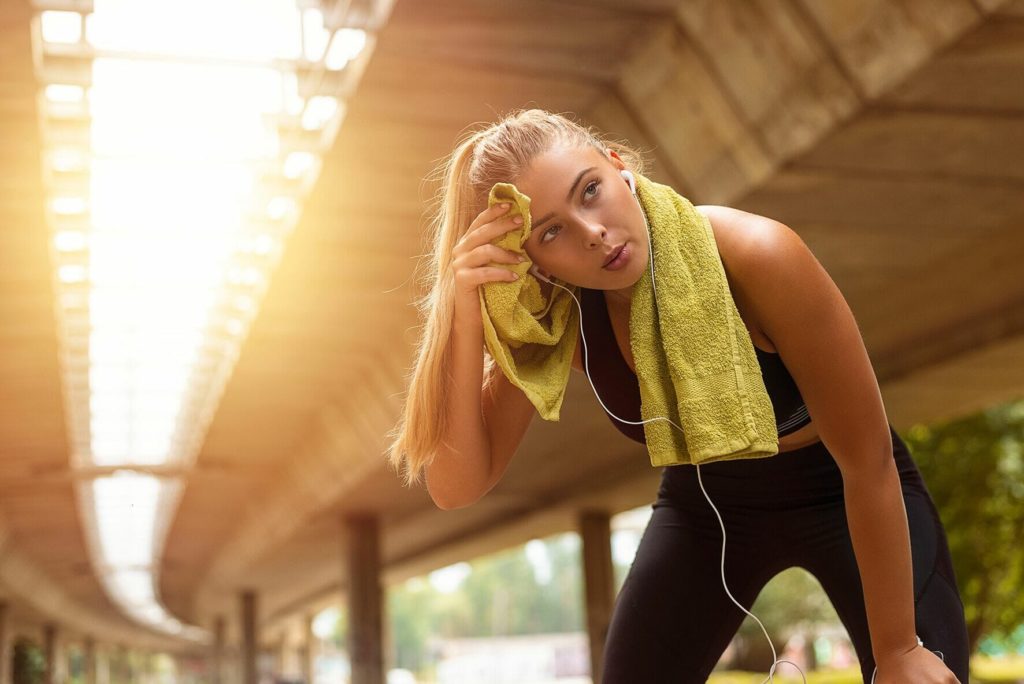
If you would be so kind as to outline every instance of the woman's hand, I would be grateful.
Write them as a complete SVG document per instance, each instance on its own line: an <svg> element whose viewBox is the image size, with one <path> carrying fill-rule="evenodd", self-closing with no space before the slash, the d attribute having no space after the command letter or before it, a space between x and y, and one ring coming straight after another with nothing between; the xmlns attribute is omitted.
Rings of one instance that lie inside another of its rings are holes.
<svg viewBox="0 0 1024 684"><path fill-rule="evenodd" d="M490 242L522 224L521 217L502 216L509 210L509 205L495 204L479 214L453 249L452 265L456 287L456 306L465 303L471 307L479 307L477 289L482 283L495 281L510 282L519 277L513 270L488 265L492 263L518 264L523 261L518 253L494 245Z"/></svg>
<svg viewBox="0 0 1024 684"><path fill-rule="evenodd" d="M912 649L901 654L892 655L878 662L873 682L875 684L964 684L955 676L935 653L920 645L915 645Z"/></svg>

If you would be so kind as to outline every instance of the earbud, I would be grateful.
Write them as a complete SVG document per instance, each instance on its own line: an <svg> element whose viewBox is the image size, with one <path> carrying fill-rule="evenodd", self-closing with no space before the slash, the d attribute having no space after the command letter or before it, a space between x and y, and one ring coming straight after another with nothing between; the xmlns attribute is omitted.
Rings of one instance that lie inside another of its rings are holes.
<svg viewBox="0 0 1024 684"><path fill-rule="evenodd" d="M543 274L539 267L534 263L528 270L529 273L533 275L539 279L549 283L549 284L553 284L547 276Z"/></svg>
<svg viewBox="0 0 1024 684"><path fill-rule="evenodd" d="M634 175L630 171L626 170L621 170L620 173L625 179L629 185L632 193L635 195L636 193L636 183Z"/></svg>

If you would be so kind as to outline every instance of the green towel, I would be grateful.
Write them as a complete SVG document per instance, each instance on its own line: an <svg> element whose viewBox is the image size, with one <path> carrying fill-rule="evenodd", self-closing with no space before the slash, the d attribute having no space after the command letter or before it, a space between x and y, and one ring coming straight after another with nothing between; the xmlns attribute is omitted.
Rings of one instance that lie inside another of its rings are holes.
<svg viewBox="0 0 1024 684"><path fill-rule="evenodd" d="M649 262L633 290L630 318L630 342L640 386L642 420L658 419L643 424L652 467L765 457L778 453L778 437L773 411L750 338L731 295L709 221L673 189L635 173L638 196L651 231L658 291L652 286ZM492 282L480 287L485 339L489 350L510 381L522 389L545 419L557 420L578 333L578 310L567 292L556 287L547 299L535 278L526 274L531 262L507 266L522 276L514 283ZM526 255L522 247L530 231L529 198L510 185L499 183L491 189L489 205L512 199L510 213L524 216L524 226L505 235L495 243ZM666 417L683 428L682 432L659 417Z"/></svg>
<svg viewBox="0 0 1024 684"><path fill-rule="evenodd" d="M732 298L709 220L671 188L636 174L638 196L651 228L657 284L656 300L649 266L634 287L630 315L630 342L640 386L642 420L665 415L683 427L683 434L663 419L644 424L647 444L653 466L765 457L778 453L778 437L774 414L751 340Z"/></svg>
<svg viewBox="0 0 1024 684"><path fill-rule="evenodd" d="M524 392L545 420L557 421L571 369L571 363L579 331L576 303L566 290L544 283L526 272L533 265L523 247L531 232L530 199L510 183L496 183L489 192L488 207L504 202L510 202L510 209L504 216L523 216L523 224L492 242L527 257L527 261L519 264L491 264L508 268L519 274L519 279L512 282L497 281L486 283L479 288L485 340L489 351L510 381ZM576 287L552 278L574 292Z"/></svg>

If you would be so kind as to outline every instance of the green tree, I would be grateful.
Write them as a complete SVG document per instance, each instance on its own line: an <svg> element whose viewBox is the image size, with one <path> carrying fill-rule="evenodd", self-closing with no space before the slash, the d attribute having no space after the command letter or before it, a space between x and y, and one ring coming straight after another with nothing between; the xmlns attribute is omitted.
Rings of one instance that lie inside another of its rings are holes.
<svg viewBox="0 0 1024 684"><path fill-rule="evenodd" d="M975 650L979 640L986 636L1009 639L1024 618L1024 550L1019 541L1024 517L1024 400L997 406L965 418L929 425L916 425L902 435L921 471L946 529L958 585L964 604L971 649Z"/></svg>
<svg viewBox="0 0 1024 684"><path fill-rule="evenodd" d="M543 540L551 563L551 580L545 585L538 585L537 615L543 616L537 627L537 632L573 632L583 630L585 625L582 570L581 566L580 539L576 533L567 533Z"/></svg>
<svg viewBox="0 0 1024 684"><path fill-rule="evenodd" d="M427 642L433 631L432 627L436 620L437 596L429 583L421 580L417 582L406 582L388 592L388 607L394 653L395 666L419 672L424 666L427 657L426 648Z"/></svg>
<svg viewBox="0 0 1024 684"><path fill-rule="evenodd" d="M474 570L466 579L462 587L471 608L471 620L466 635L482 636L527 634L578 629L578 624L572 625L571 615L579 613L571 607L580 595L578 578L575 582L564 549L560 550L548 540L545 544L549 557L558 557L557 569L553 558L551 583L556 588L546 589L537 583L533 567L526 555L523 547L479 559L472 564ZM566 610L570 618L566 619Z"/></svg>
<svg viewBox="0 0 1024 684"><path fill-rule="evenodd" d="M443 594L425 580L407 582L388 590L388 603L395 664L421 673L432 663L429 638L433 635L449 638L569 632L581 630L583 622L582 589L578 537L571 532L542 540L550 565L550 576L546 582L539 582L524 546L476 559L470 564L471 571L457 591Z"/></svg>
<svg viewBox="0 0 1024 684"><path fill-rule="evenodd" d="M763 623L778 658L796 626L813 634L816 627L839 624L839 617L820 584L811 574L802 568L792 567L776 575L761 591L750 610ZM739 652L732 665L740 669L751 671L767 671L773 662L771 648L760 626L747 615L737 632L737 648Z"/></svg>
<svg viewBox="0 0 1024 684"><path fill-rule="evenodd" d="M15 641L13 649L13 674L12 679L15 684L42 684L45 667L45 659L41 648L30 640L25 638L20 638Z"/></svg>

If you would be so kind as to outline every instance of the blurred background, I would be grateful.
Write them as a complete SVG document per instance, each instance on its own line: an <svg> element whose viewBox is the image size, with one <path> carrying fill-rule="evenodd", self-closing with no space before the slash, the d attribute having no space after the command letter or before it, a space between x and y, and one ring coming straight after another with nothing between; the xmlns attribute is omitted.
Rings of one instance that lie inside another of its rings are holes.
<svg viewBox="0 0 1024 684"><path fill-rule="evenodd" d="M413 306L439 164L469 127L532 106L573 116L645 151L651 176L699 204L725 204L779 220L798 232L838 284L858 319L892 423L911 447L946 525L974 653L971 682L1024 682L1024 213L1024 2L1014 0L299 0L0 0L0 682L121 682L477 684L596 684L608 617L651 510L660 475L642 448L613 429L584 379L573 373L559 423L535 420L501 483L472 507L442 512L421 487L406 490L383 460L388 433L398 419L420 325ZM753 605L781 658L797 662L817 684L860 681L848 635L814 577L796 567L775 576ZM716 667L715 684L762 682L773 660L765 635L748 617ZM776 681L802 681L784 664Z"/></svg>

